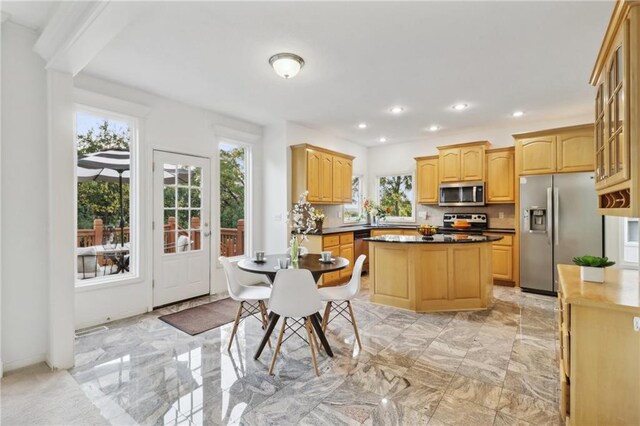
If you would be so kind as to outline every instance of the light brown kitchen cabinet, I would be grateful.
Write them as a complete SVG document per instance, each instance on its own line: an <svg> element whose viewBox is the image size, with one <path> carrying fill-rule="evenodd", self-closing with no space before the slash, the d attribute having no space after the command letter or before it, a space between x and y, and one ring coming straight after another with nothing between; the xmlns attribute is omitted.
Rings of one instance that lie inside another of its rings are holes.
<svg viewBox="0 0 640 426"><path fill-rule="evenodd" d="M515 235L496 233L483 233L484 235L497 236L503 237L503 239L492 243L492 272L494 280L501 281L505 281L514 282L514 264L517 260L515 256L514 241Z"/></svg>
<svg viewBox="0 0 640 426"><path fill-rule="evenodd" d="M640 304L638 298L639 271L605 268L605 283L584 282L580 278L580 267L573 265L558 265L558 326L560 346L559 356L560 384L560 413L567 426L598 425L640 425L640 406L637 402L640 391L640 332L634 330L634 318L640 317Z"/></svg>
<svg viewBox="0 0 640 426"><path fill-rule="evenodd" d="M595 101L595 138L596 184L599 212L605 215L636 217L640 216L640 159L640 93L640 1L617 1L591 76L590 83L596 88Z"/></svg>
<svg viewBox="0 0 640 426"><path fill-rule="evenodd" d="M576 172L586 172L593 171L595 167L595 158L593 154L594 140L594 126L590 124L546 130L522 134L513 135L515 139L515 150L518 175L531 175Z"/></svg>
<svg viewBox="0 0 640 426"><path fill-rule="evenodd" d="M350 203L352 198L352 164L353 157L318 147L304 144L291 147L292 153L292 200L297 201L302 192L308 191L307 201L316 204L341 204Z"/></svg>
<svg viewBox="0 0 640 426"><path fill-rule="evenodd" d="M450 182L471 181L484 181L485 150L490 144L485 141L480 141L468 143L438 147L439 153L439 162L438 166L440 179L442 183Z"/></svg>
<svg viewBox="0 0 640 426"><path fill-rule="evenodd" d="M338 256L348 259L350 263L348 267L342 270L323 274L318 283L319 287L335 286L347 282L351 277L353 271L354 257L354 236L353 231L333 234L323 235L308 235L306 240L302 244L309 252L308 256L319 256L320 251L331 251L334 257Z"/></svg>
<svg viewBox="0 0 640 426"><path fill-rule="evenodd" d="M426 157L416 157L417 185L417 202L420 204L438 204L438 190L439 186L438 165L439 160L438 156L430 156Z"/></svg>
<svg viewBox="0 0 640 426"><path fill-rule="evenodd" d="M503 148L488 150L486 156L487 179L486 184L487 203L515 203L515 150L512 146L508 148Z"/></svg>

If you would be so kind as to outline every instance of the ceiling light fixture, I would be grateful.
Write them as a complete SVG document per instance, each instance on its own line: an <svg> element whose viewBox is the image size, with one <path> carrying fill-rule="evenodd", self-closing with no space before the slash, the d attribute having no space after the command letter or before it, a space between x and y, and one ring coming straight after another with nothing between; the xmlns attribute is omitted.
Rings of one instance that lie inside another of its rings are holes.
<svg viewBox="0 0 640 426"><path fill-rule="evenodd" d="M359 129L365 129L369 126L367 124L363 122L364 123L359 123L358 126Z"/></svg>
<svg viewBox="0 0 640 426"><path fill-rule="evenodd" d="M440 126L436 125L431 125L428 130L432 132L434 132L440 129Z"/></svg>
<svg viewBox="0 0 640 426"><path fill-rule="evenodd" d="M513 117L522 117L524 114L524 112L522 111L514 111L512 114Z"/></svg>
<svg viewBox="0 0 640 426"><path fill-rule="evenodd" d="M461 111L467 108L468 108L469 105L465 103L460 103L452 106L452 110L453 109L457 111Z"/></svg>
<svg viewBox="0 0 640 426"><path fill-rule="evenodd" d="M385 137L380 137L379 140L380 143L384 143L388 141L387 140Z"/></svg>
<svg viewBox="0 0 640 426"><path fill-rule="evenodd" d="M292 53L279 53L269 57L269 63L277 74L281 77L288 79L296 76L305 63L302 57Z"/></svg>
<svg viewBox="0 0 640 426"><path fill-rule="evenodd" d="M391 108L390 107L390 112L394 114L399 114L403 112L404 110L404 108L400 106L395 106Z"/></svg>

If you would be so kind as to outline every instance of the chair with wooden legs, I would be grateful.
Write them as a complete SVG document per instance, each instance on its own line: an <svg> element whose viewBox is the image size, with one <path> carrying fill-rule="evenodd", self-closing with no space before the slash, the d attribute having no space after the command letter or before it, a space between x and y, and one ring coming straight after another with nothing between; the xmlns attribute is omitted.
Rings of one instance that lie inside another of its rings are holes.
<svg viewBox="0 0 640 426"><path fill-rule="evenodd" d="M253 316L259 319L262 323L263 330L267 325L267 313L265 301L269 299L271 295L271 288L263 285L248 285L242 282L239 271L229 260L226 256L218 258L222 264L226 278L228 291L231 298L236 301L240 302L234 323L232 332L227 349L231 350L232 343L238 329L239 322L243 319L249 316ZM260 313L260 317L256 316Z"/></svg>
<svg viewBox="0 0 640 426"><path fill-rule="evenodd" d="M319 376L315 350L318 346L312 324L312 317L323 308L315 281L310 271L303 269L284 269L277 272L273 285L273 289L269 303L271 312L282 317L282 323L268 373L272 374L280 348L283 342L295 334L305 340L309 345L315 374ZM306 329L306 339L297 332L303 327ZM291 334L283 340L285 329L291 330ZM294 327L286 323L289 318L298 326Z"/></svg>
<svg viewBox="0 0 640 426"><path fill-rule="evenodd" d="M346 285L335 287L326 287L319 290L321 300L326 303L323 319L322 326L323 331L326 331L327 325L334 319L340 316L346 319L352 324L355 334L356 340L360 349L362 348L355 318L351 304L351 300L357 296L360 289L361 276L363 264L366 258L366 255L360 255L356 261L353 270L351 279ZM334 313L334 318L329 318L332 312ZM345 311L348 311L349 317L345 316Z"/></svg>

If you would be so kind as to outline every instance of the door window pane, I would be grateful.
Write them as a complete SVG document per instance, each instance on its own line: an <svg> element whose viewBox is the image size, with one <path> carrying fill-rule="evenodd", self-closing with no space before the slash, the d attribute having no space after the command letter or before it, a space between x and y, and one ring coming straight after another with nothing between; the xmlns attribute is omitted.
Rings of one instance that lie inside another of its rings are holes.
<svg viewBox="0 0 640 426"><path fill-rule="evenodd" d="M164 164L165 182L164 199L165 205L164 218L164 254L177 254L201 249L200 214L201 200L201 168L187 165Z"/></svg>
<svg viewBox="0 0 640 426"><path fill-rule="evenodd" d="M245 253L245 201L247 149L241 145L223 142L219 144L220 166L220 251L222 256L238 256Z"/></svg>

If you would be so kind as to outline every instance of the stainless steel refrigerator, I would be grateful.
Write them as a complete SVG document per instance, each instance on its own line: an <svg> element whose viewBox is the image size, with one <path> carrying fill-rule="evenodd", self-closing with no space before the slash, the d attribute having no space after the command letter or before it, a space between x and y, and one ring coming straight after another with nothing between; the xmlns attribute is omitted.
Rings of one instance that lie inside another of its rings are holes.
<svg viewBox="0 0 640 426"><path fill-rule="evenodd" d="M574 257L585 255L603 256L603 220L596 210L597 202L593 172L560 174L520 177L520 285L522 289L534 292L552 294L558 291L557 276L557 264L571 264Z"/></svg>

